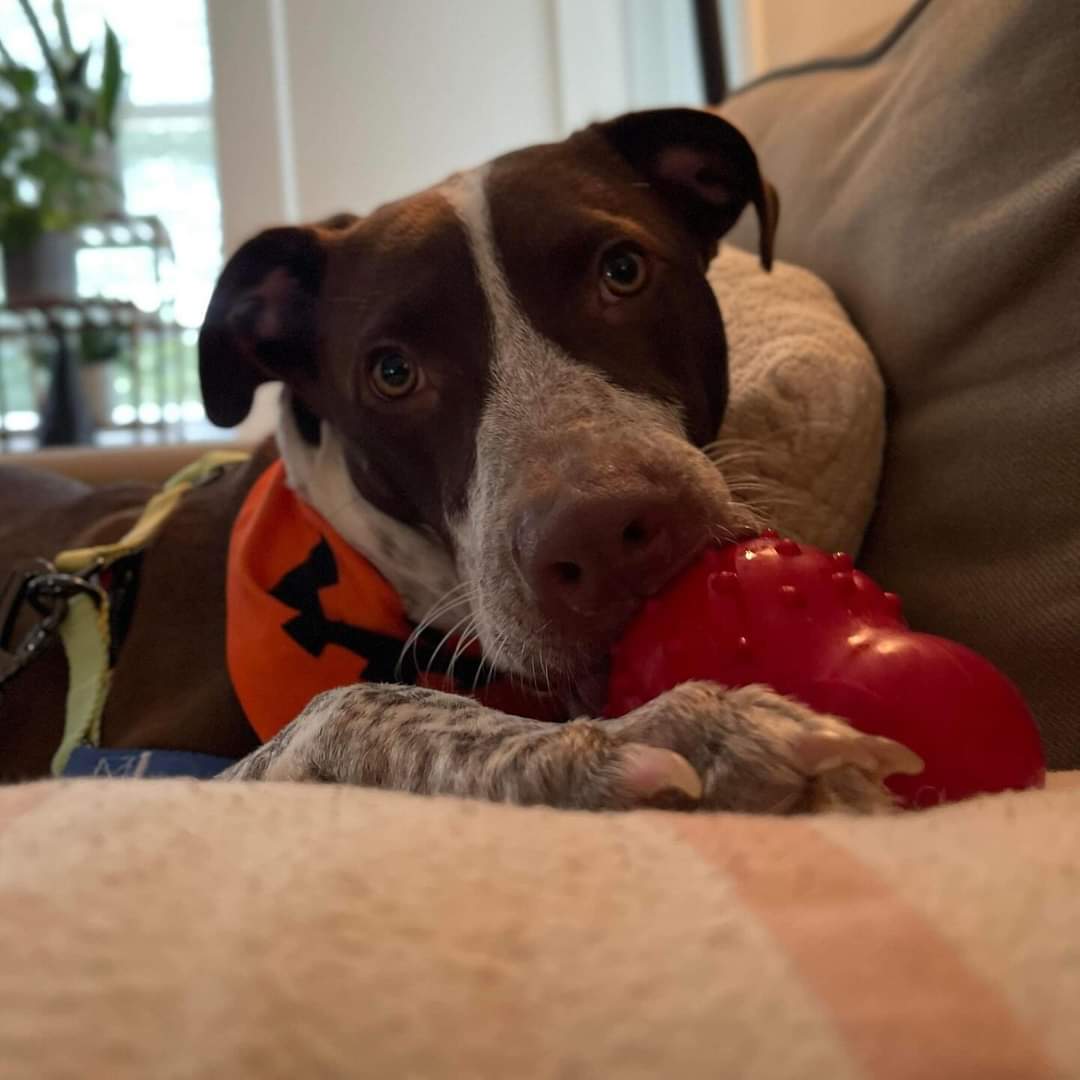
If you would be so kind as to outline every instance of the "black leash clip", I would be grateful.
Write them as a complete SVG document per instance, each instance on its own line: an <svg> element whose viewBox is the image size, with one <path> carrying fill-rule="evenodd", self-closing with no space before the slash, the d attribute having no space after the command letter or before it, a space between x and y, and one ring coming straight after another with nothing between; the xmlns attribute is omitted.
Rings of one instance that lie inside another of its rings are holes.
<svg viewBox="0 0 1080 1080"><path fill-rule="evenodd" d="M65 604L74 596L81 594L90 596L97 607L101 605L102 593L100 588L87 579L79 575L50 570L33 576L26 585L26 597L31 606L40 614L48 618L58 601Z"/></svg>
<svg viewBox="0 0 1080 1080"><path fill-rule="evenodd" d="M39 560L39 569L15 571L9 576L0 595L0 690L39 656L57 635L67 613L69 600L77 594L90 595L96 604L100 604L102 594L98 587L78 575L60 573L43 560ZM39 618L17 644L12 647L17 619L25 603L33 608Z"/></svg>

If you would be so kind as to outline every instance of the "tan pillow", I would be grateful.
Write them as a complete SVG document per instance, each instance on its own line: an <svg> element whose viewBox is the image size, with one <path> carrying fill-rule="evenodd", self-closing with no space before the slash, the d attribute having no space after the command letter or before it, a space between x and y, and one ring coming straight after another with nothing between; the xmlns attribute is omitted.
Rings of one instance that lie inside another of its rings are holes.
<svg viewBox="0 0 1080 1080"><path fill-rule="evenodd" d="M836 292L882 365L890 396L889 429L879 507L862 551L864 568L902 596L912 624L968 642L1008 672L1027 695L1040 723L1053 767L1080 765L1080 4L931 0L879 57L851 65L804 69L765 81L730 99L721 110L752 139L782 199L778 255L819 273ZM752 247L748 230L734 238Z"/></svg>
<svg viewBox="0 0 1080 1080"><path fill-rule="evenodd" d="M739 497L761 511L762 516L786 534L826 549L856 551L871 515L879 479L884 432L884 389L875 360L826 285L806 270L778 261L767 274L756 256L724 244L708 275L723 312L729 355L731 395L718 449L725 475Z"/></svg>

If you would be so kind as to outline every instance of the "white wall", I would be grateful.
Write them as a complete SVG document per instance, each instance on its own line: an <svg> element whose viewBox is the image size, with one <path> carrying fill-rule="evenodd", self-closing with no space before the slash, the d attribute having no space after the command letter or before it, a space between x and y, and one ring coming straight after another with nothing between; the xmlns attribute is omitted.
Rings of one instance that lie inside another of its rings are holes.
<svg viewBox="0 0 1080 1080"><path fill-rule="evenodd" d="M293 150L296 164L298 211L303 218L344 209L365 212L382 202L426 186L457 169L470 166L523 143L552 139L559 129L549 10L545 0L366 0L320 0L304 3L286 2Z"/></svg>
<svg viewBox="0 0 1080 1080"><path fill-rule="evenodd" d="M226 250L265 224L311 219L343 209L361 213L517 145L554 138L561 129L553 43L554 25L548 0L208 0Z"/></svg>
<svg viewBox="0 0 1080 1080"><path fill-rule="evenodd" d="M265 224L311 219L342 209L363 212L514 147L560 137L581 124L635 107L701 101L700 79L690 0L208 0L226 250Z"/></svg>
<svg viewBox="0 0 1080 1080"><path fill-rule="evenodd" d="M691 0L554 0L555 47L563 134L596 120L634 109L702 103L703 99L700 60Z"/></svg>
<svg viewBox="0 0 1080 1080"><path fill-rule="evenodd" d="M263 226L285 220L288 215L282 165L284 150L278 112L282 104L270 17L271 0L207 0L207 15L213 77L214 125L226 253Z"/></svg>

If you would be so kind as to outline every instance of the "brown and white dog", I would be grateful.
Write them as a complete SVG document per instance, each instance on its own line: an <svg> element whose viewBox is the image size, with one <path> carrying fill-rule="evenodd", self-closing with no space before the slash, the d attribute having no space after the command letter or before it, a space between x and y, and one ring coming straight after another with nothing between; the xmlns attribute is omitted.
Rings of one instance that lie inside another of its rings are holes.
<svg viewBox="0 0 1080 1080"><path fill-rule="evenodd" d="M559 143L523 149L361 218L343 215L313 226L270 229L247 243L229 260L215 291L200 340L200 368L207 413L218 425L233 426L246 416L259 383L278 379L286 385L278 443L291 485L397 588L413 621L476 635L492 665L559 693L571 718L598 714L609 648L636 609L711 541L743 532L754 523L706 452L719 431L728 396L723 321L704 273L722 237L749 204L760 219L762 263L770 265L778 202L745 138L720 117L692 110L660 110L595 125ZM506 715L463 698L420 688L368 683L327 691L271 741L247 754L226 777L334 781L591 809L664 804L765 811L885 805L882 776L912 764L903 750L765 689L686 684L622 718L553 724ZM251 750L224 674L221 598L208 602L155 572L154 560L197 558L177 521L147 555L135 617L117 669L105 723L116 745L165 745L238 754ZM201 583L223 592L221 545L249 477L241 474L230 489L201 493L203 541L216 554ZM167 595L178 613L177 591L199 612L173 617L171 638L158 627ZM198 718L172 696L200 695L193 682L208 685ZM163 649L187 672L183 690L156 656ZM174 682L148 705L148 670Z"/></svg>

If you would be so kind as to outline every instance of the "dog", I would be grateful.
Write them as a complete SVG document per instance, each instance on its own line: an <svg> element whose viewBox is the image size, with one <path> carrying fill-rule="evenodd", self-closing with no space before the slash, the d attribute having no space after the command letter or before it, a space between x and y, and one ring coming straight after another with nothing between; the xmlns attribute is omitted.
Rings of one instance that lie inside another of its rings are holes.
<svg viewBox="0 0 1080 1080"><path fill-rule="evenodd" d="M246 243L229 260L216 286L200 336L200 375L208 418L226 428L242 421L263 381L284 384L278 447L290 486L393 586L413 624L477 640L492 668L557 696L566 723L527 719L430 687L368 681L325 689L281 732L258 746L228 681L223 643L226 548L231 521L272 451L191 494L143 559L136 604L114 674L103 727L108 745L177 747L241 758L221 779L327 781L589 810L658 806L786 813L832 806L867 811L888 805L884 776L918 767L905 750L759 686L736 689L686 683L618 719L600 720L608 654L632 615L711 542L745 535L758 525L708 454L720 428L728 398L724 321L704 274L722 238L748 206L758 215L762 264L770 267L779 203L744 136L708 111L667 109L634 113L588 127L561 142L521 149L362 217L343 214L311 226L271 228ZM92 493L25 475L4 482L7 505L23 507L0 541L9 561L114 532L138 511L146 491ZM56 739L63 673L56 655L14 681L15 707L0 705L0 753L23 775L39 770Z"/></svg>

